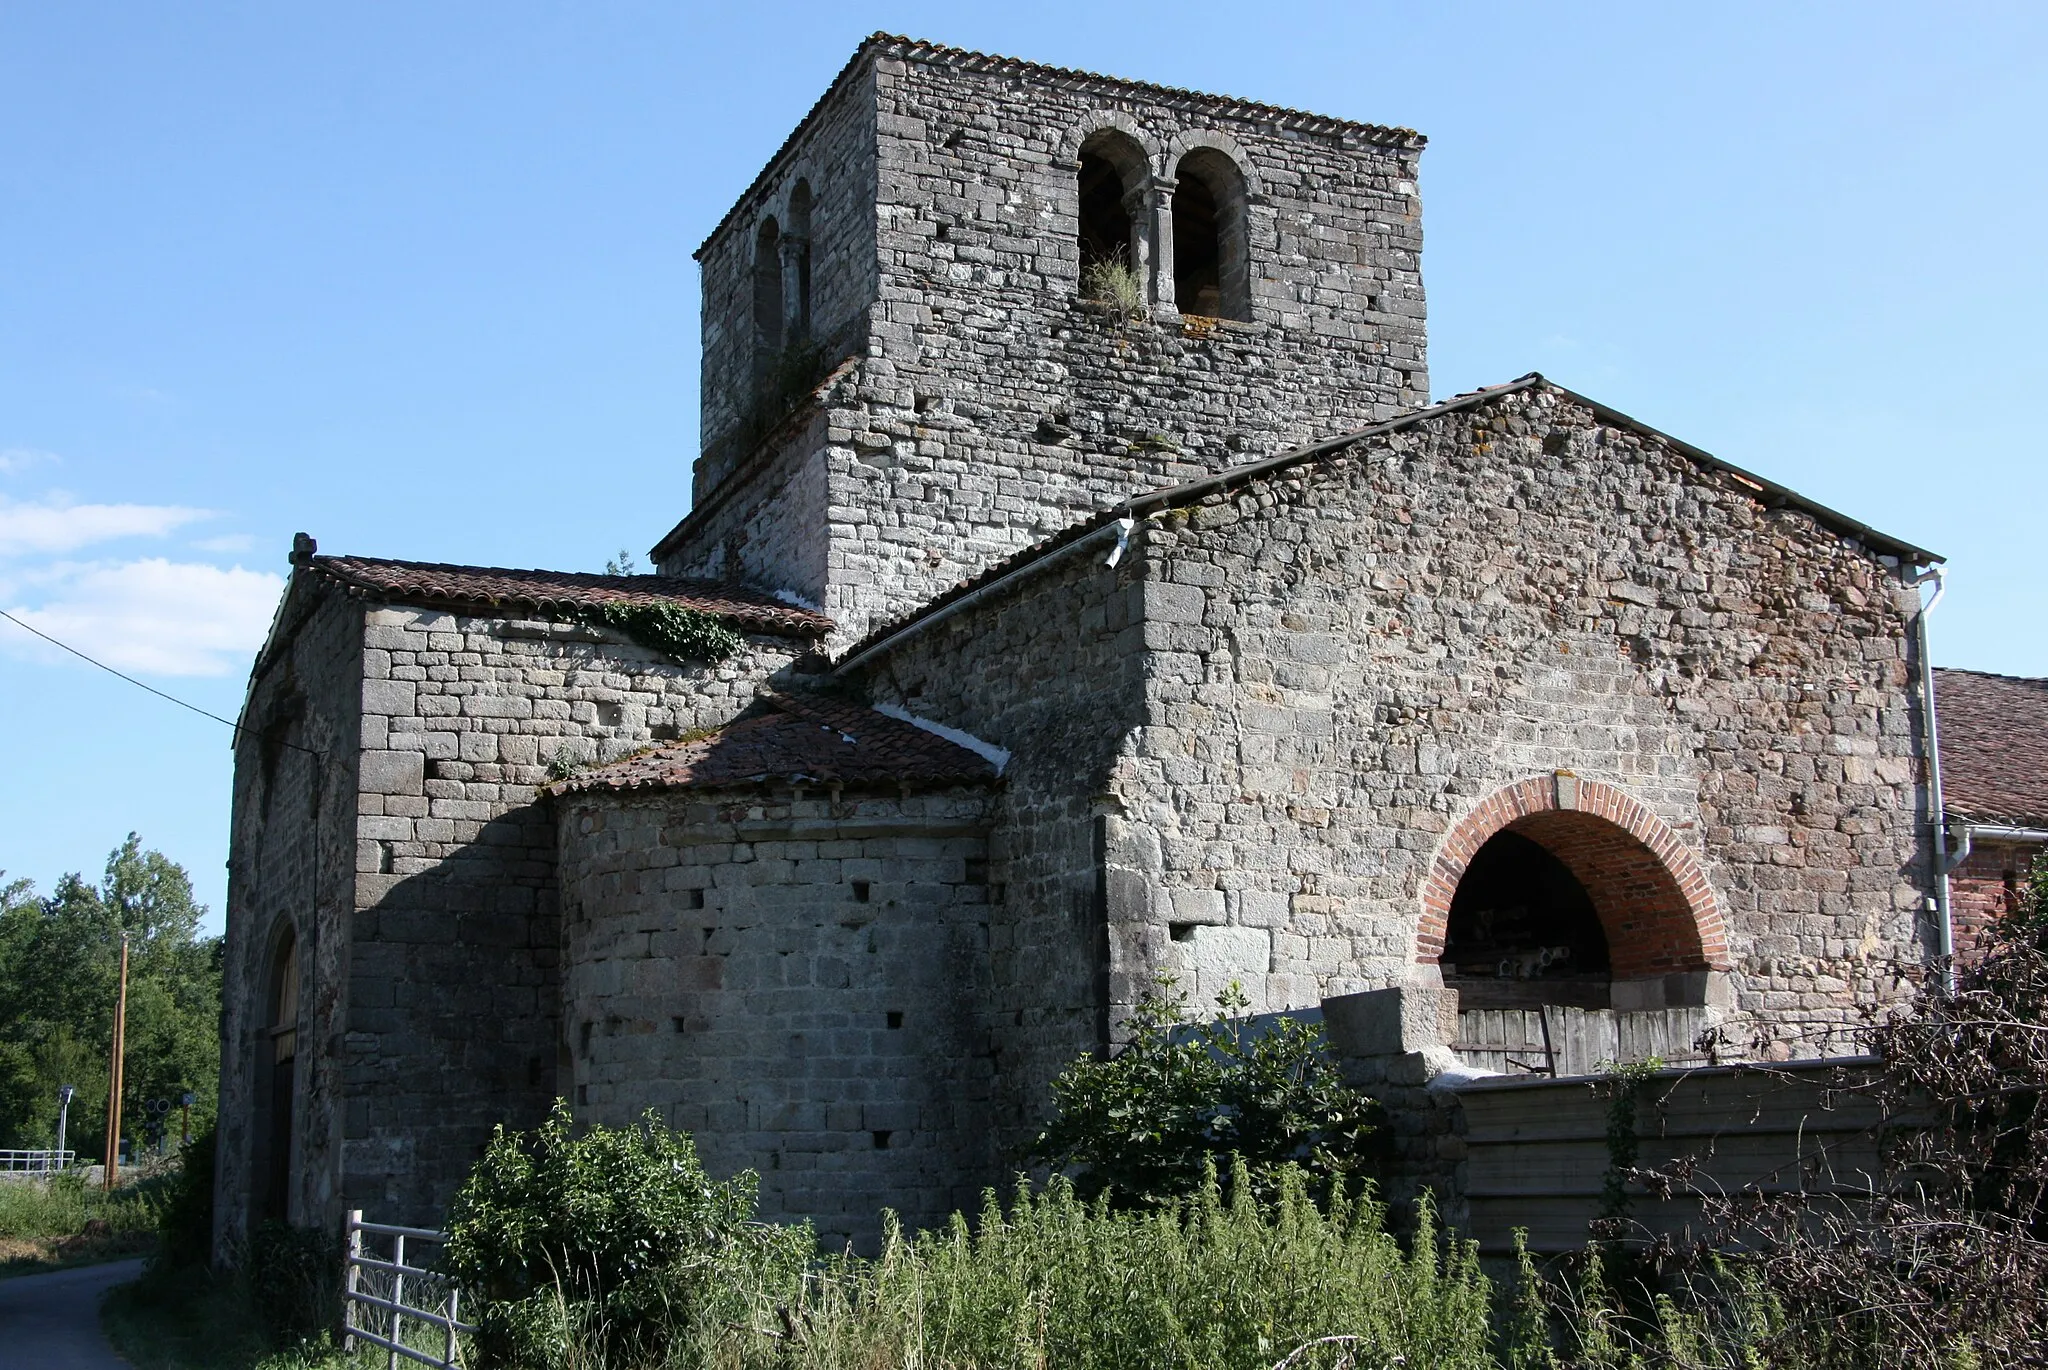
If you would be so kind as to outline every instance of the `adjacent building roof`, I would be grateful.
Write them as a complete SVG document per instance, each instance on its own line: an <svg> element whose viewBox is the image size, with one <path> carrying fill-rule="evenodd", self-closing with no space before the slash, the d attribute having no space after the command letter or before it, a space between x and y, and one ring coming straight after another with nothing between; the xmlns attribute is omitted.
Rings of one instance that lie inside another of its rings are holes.
<svg viewBox="0 0 2048 1370"><path fill-rule="evenodd" d="M771 783L802 784L959 784L994 780L997 768L978 754L921 727L848 701L822 695L774 695L765 697L754 712L701 739L664 745L572 776L546 787L552 794L723 788Z"/></svg>
<svg viewBox="0 0 2048 1370"><path fill-rule="evenodd" d="M1207 498L1302 465L1333 457L1370 440L1423 425L1450 413L1482 407L1508 395L1540 388L1590 409L1599 421L1659 441L1702 466L1731 475L1763 505L1798 509L1838 535L1855 539L1873 551L1916 565L1944 561L1940 555L1889 535L1569 389L1533 372L1509 382L1481 389L1405 413L1376 424L1123 501L999 562L895 621L876 627L839 657L842 670L921 623L1070 546L1091 537L1122 518L1193 505Z"/></svg>
<svg viewBox="0 0 2048 1370"><path fill-rule="evenodd" d="M1935 688L1944 806L1950 815L1985 824L2048 829L2048 679L2016 677L1953 669L1937 669Z"/></svg>
<svg viewBox="0 0 2048 1370"><path fill-rule="evenodd" d="M311 555L294 561L302 570L327 578L357 595L385 601L470 612L525 610L541 614L585 609L606 603L671 604L719 617L742 631L809 638L829 635L834 625L827 616L743 586L648 575L618 575L481 567L344 556Z"/></svg>
<svg viewBox="0 0 2048 1370"><path fill-rule="evenodd" d="M758 189L780 172L780 164L847 79L875 55L949 65L968 70L1023 76L1056 84L1115 88L1169 107L1197 107L1214 114L1263 120L1291 130L1348 134L1364 142L1419 149L1427 143L1423 135L1409 128L1353 121L1230 96L1206 93L958 48L878 31L863 41L820 98L802 118L746 190L699 245L696 257L721 234Z"/></svg>

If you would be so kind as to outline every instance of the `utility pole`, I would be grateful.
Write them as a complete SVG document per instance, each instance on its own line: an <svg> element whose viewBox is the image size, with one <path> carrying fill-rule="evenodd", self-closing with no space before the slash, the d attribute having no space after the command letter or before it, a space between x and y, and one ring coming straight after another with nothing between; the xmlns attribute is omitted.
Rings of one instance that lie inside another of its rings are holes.
<svg viewBox="0 0 2048 1370"><path fill-rule="evenodd" d="M60 1113L56 1137L56 1166L60 1171L64 1168L69 1105L76 1092L75 1086L68 1084L59 1086Z"/></svg>
<svg viewBox="0 0 2048 1370"><path fill-rule="evenodd" d="M125 1011L128 980L129 946L128 934L124 933L122 939L119 986L113 1032L109 1107L108 1111L106 1155L103 1170L103 1188L110 1192L115 1188L118 1174L125 1045Z"/></svg>
<svg viewBox="0 0 2048 1370"><path fill-rule="evenodd" d="M190 1109L195 1100L194 1093L187 1091L182 1094L181 1105L183 1113L181 1129L181 1150L191 1142L190 1126Z"/></svg>

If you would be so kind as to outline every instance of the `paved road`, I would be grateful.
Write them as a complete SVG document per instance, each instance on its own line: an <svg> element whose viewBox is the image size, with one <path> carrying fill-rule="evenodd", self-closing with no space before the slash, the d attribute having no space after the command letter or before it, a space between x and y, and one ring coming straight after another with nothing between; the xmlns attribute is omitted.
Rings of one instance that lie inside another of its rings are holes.
<svg viewBox="0 0 2048 1370"><path fill-rule="evenodd" d="M129 1363L114 1353L100 1330L99 1305L105 1294L116 1285L132 1281L141 1273L142 1260L134 1259L49 1273L0 1279L0 1370L130 1370Z"/></svg>

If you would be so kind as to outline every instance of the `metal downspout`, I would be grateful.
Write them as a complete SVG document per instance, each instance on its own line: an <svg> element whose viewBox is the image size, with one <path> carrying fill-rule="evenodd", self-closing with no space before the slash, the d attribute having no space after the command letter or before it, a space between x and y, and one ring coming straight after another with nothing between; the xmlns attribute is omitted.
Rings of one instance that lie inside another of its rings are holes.
<svg viewBox="0 0 2048 1370"><path fill-rule="evenodd" d="M1945 571L1936 564L1912 581L1916 587L1932 579L1936 589L1914 618L1923 711L1923 745L1926 761L1930 838L1930 864L1937 919L1938 956L1943 988L1954 989L1954 931L1949 874L1953 867L1949 858L1939 749L1934 680L1927 621L1945 593Z"/></svg>

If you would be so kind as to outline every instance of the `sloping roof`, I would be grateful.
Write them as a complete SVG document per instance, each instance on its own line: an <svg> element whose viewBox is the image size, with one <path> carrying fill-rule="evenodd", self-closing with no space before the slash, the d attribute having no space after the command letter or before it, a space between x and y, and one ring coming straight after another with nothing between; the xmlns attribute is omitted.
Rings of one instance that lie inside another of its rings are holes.
<svg viewBox="0 0 2048 1370"><path fill-rule="evenodd" d="M572 776L546 787L551 794L722 788L777 782L821 784L955 784L988 782L996 777L995 767L980 755L922 728L845 700L816 695L771 695L761 701L758 710L701 739L664 745Z"/></svg>
<svg viewBox="0 0 2048 1370"><path fill-rule="evenodd" d="M2048 827L2048 679L2017 677L1937 667L1935 689L1944 807L1950 814L1984 823L2025 827Z"/></svg>
<svg viewBox="0 0 2048 1370"><path fill-rule="evenodd" d="M878 31L863 41L818 99L695 251L698 258L764 184L779 172L779 165L846 80L876 55L952 65L968 70L1027 76L1052 83L1114 87L1171 107L1198 107L1213 114L1266 120L1295 131L1349 133L1366 142L1419 149L1427 144L1424 136L1412 129L1342 119L1270 104L973 51Z"/></svg>
<svg viewBox="0 0 2048 1370"><path fill-rule="evenodd" d="M1889 535L1569 389L1533 371L1510 382L1469 392L1370 426L1140 496L1101 511L977 574L895 621L876 627L839 657L841 669L956 602L969 597L1098 532L1119 519L1193 505L1206 498L1305 464L1335 456L1371 439L1418 427L1442 416L1487 405L1505 396L1541 388L1587 408L1602 422L1657 440L1707 468L1732 475L1765 506L1797 508L1834 532L1857 539L1875 551L1915 564L1943 562L1939 555Z"/></svg>
<svg viewBox="0 0 2048 1370"><path fill-rule="evenodd" d="M736 628L759 633L814 638L829 635L834 625L825 615L782 601L765 592L738 586L649 575L618 575L483 567L316 554L298 563L306 570L345 587L350 593L387 601L470 612L524 609L540 612L583 609L606 603L673 604L722 618Z"/></svg>

